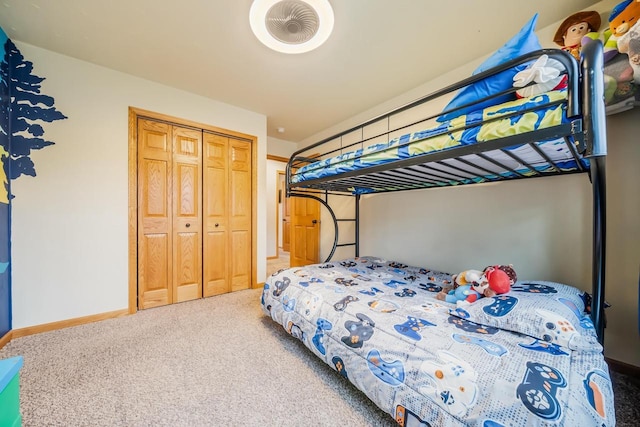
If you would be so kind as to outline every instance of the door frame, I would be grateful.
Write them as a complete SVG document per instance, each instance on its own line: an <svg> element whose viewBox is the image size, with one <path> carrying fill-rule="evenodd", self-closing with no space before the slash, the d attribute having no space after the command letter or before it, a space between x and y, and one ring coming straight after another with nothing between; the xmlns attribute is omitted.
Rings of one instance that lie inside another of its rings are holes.
<svg viewBox="0 0 640 427"><path fill-rule="evenodd" d="M251 143L252 149L251 159L252 171L251 175L252 229L251 237L252 241L251 262L251 288L257 288L257 150L257 137L255 136L175 117L130 106L128 111L128 226L128 310L130 315L138 311L137 297L138 264L137 260L138 226L137 216L138 206L138 199L137 192L138 188L137 175L138 171L137 146L137 122L139 117L170 123L180 126L196 128L247 141Z"/></svg>
<svg viewBox="0 0 640 427"><path fill-rule="evenodd" d="M285 171L281 170L276 170L275 189L275 217L276 221L275 236L275 255L266 257L267 261L279 258L279 232L280 228L279 219L279 207L280 193L279 195L280 187L280 175L285 176ZM271 160L281 162L286 164L289 160L289 158L268 154L267 155L267 160ZM285 193L285 189L282 189L281 197L284 201ZM268 229L271 226L267 225Z"/></svg>

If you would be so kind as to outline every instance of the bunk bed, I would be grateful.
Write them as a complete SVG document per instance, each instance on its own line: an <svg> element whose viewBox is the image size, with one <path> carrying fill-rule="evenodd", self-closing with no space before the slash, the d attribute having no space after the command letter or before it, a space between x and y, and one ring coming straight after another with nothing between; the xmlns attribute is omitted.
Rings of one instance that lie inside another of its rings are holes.
<svg viewBox="0 0 640 427"><path fill-rule="evenodd" d="M543 48L520 56L293 153L287 167L287 197L313 198L326 207L334 221L335 239L331 253L324 263L282 270L271 275L265 284L260 303L267 314L402 425L466 425L489 426L516 425L615 425L612 387L604 356L605 176L606 136L603 91L603 51L600 42L586 46L580 63L564 51ZM359 255L359 202L361 195L568 174L585 173L593 187L593 279L591 295L567 285L541 281L515 282L508 293L453 305L434 297L454 280L450 274L387 259ZM514 96L522 87L514 87L467 102L448 105L440 111L447 98L510 70L530 70L534 65L551 61L560 68L561 88L548 88L534 80L525 87L533 90ZM353 198L355 206L355 257L338 261L331 260L338 244L338 220L328 200L333 195Z"/></svg>

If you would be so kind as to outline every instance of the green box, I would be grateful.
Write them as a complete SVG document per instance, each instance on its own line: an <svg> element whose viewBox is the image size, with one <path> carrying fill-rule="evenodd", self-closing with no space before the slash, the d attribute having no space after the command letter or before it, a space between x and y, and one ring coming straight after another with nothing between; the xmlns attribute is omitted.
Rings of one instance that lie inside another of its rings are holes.
<svg viewBox="0 0 640 427"><path fill-rule="evenodd" d="M19 370L23 363L22 357L15 357L10 359L0 360L0 427L17 427L22 425L22 420L20 412L19 391Z"/></svg>

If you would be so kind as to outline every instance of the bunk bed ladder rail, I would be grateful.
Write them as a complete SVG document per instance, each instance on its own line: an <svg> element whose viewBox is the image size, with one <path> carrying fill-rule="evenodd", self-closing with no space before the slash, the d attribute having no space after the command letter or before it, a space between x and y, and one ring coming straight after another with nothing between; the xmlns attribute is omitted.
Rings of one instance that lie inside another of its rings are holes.
<svg viewBox="0 0 640 427"><path fill-rule="evenodd" d="M341 193L331 193L327 191L324 192L324 198L318 197L316 193L300 191L292 191L288 189L287 192L286 197L293 197L313 199L317 201L326 207L332 219L334 227L334 242L331 250L324 262L326 263L330 261L335 253L338 247L354 246L354 256L359 258L359 209L360 195L356 195ZM328 198L330 194L333 195L348 197L355 197L355 214L353 218L338 218L329 203ZM353 242L339 244L339 237L340 233L339 222L355 222L355 237Z"/></svg>
<svg viewBox="0 0 640 427"><path fill-rule="evenodd" d="M605 316L604 318L606 231L606 196L605 163L607 151L606 142L606 115L604 103L604 88L603 71L604 65L602 44L598 41L586 45L582 50L582 84L584 131L586 150L586 156L590 161L590 178L592 183L593 201L593 246L591 317L600 343L604 346L604 338Z"/></svg>

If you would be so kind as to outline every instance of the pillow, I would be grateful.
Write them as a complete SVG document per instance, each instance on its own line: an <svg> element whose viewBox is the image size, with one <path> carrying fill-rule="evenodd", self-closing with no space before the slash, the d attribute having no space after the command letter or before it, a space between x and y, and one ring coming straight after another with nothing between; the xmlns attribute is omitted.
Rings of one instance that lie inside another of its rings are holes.
<svg viewBox="0 0 640 427"><path fill-rule="evenodd" d="M510 40L482 63L472 74L475 75L508 61L528 53L542 48L534 31L538 15L536 13L526 25ZM464 88L446 105L446 110L474 102L485 97L511 88L513 83L513 76L526 68L526 63L489 77ZM515 99L515 95L510 94L488 100L478 104L450 113L440 116L436 121L441 122L447 121L471 111Z"/></svg>
<svg viewBox="0 0 640 427"><path fill-rule="evenodd" d="M509 293L481 299L471 304L459 306L455 309L450 309L450 314L476 323L528 335L543 342L543 345L555 345L579 351L602 351L602 347L599 343L590 317L585 313L582 292L571 286L551 282L533 281L531 282L516 282Z"/></svg>

